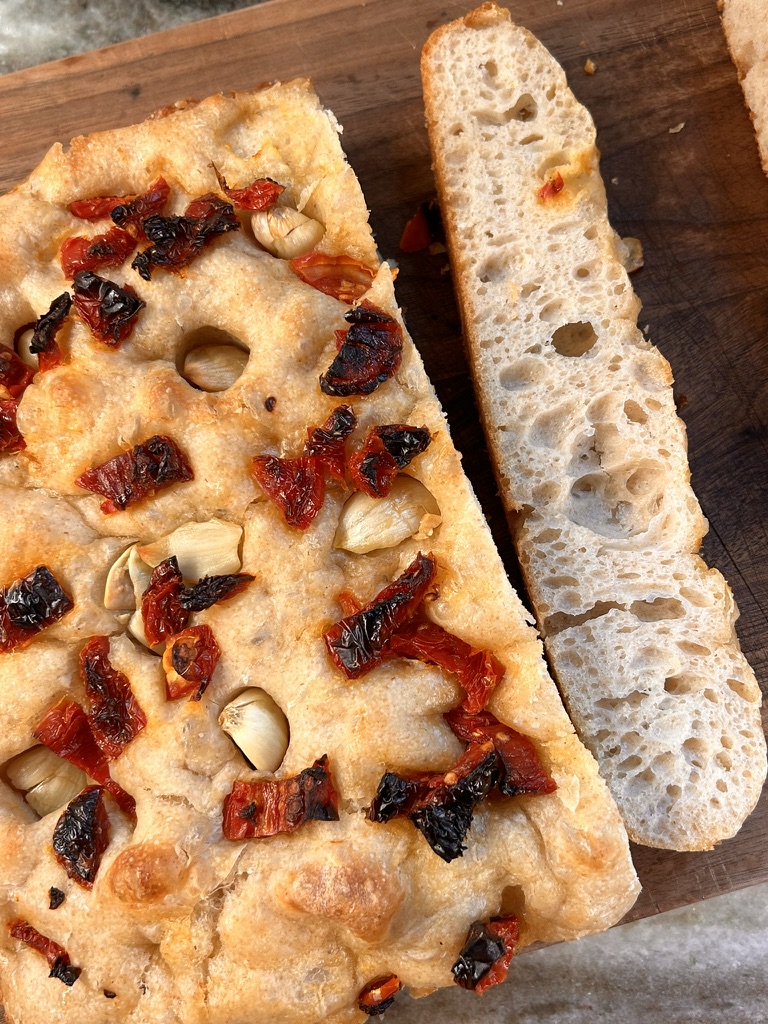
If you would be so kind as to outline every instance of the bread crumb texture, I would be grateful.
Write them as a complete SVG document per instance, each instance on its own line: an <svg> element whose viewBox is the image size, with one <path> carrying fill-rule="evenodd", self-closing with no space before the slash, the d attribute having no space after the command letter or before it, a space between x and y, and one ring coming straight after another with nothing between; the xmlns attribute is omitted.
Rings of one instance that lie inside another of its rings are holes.
<svg viewBox="0 0 768 1024"><path fill-rule="evenodd" d="M597 757L632 838L647 845L682 850L707 849L735 833L758 799L766 768L758 684L739 648L733 625L737 614L727 583L696 556L707 525L690 485L685 429L674 408L670 365L636 327L640 305L626 274L628 250L609 225L592 119L569 90L563 70L530 32L513 24L502 9L486 3L479 13L436 30L425 48L422 65L428 128L465 336L489 443L531 597L555 674L578 733Z"/></svg>
<svg viewBox="0 0 768 1024"><path fill-rule="evenodd" d="M502 567L416 350L406 334L400 368L372 394L348 399L359 419L348 448L355 451L376 424L428 426L433 442L407 469L428 490L441 512L432 533L358 555L333 546L347 491L331 481L318 516L307 530L292 529L250 476L253 456L294 457L303 451L309 426L323 424L340 402L322 392L317 381L335 357L349 304L321 292L256 243L244 212L240 229L219 237L179 274L156 270L147 282L126 263L101 272L145 301L130 338L112 349L95 339L78 316L70 315L58 336L64 362L35 375L18 402L18 425L27 449L0 457L2 588L45 563L73 600L74 608L25 645L0 655L0 984L8 1020L20 1024L277 1024L361 1021L356 995L372 980L394 973L416 993L447 984L471 922L502 913L520 916L523 943L570 938L607 927L624 915L638 892L624 828L592 757L578 740L545 668L541 645ZM143 192L161 174L170 185L172 214L218 186L212 163L234 188L267 176L287 186L283 200L325 227L319 250L360 260L373 271L366 299L400 322L388 265L378 263L362 194L339 146L337 129L304 81L180 106L142 124L55 146L29 180L0 200L0 342L6 346L70 287L58 260L63 239L106 231L69 213L71 201ZM421 548L434 554L439 592L428 607L429 618L478 648L491 650L507 669L489 707L503 722L529 736L559 789L543 796L488 799L477 807L464 856L445 864L407 819L375 825L365 816L384 771L447 771L465 749L442 717L463 698L454 676L430 664L392 657L353 683L331 663L321 634L342 616L337 596L345 590L365 605L407 567ZM110 764L111 777L137 801L135 824L105 798L112 834L90 891L74 883L52 851L52 835L64 805L39 817L6 775L7 764L35 745L35 726L62 697L86 705L78 658L85 639L107 634L111 665L126 676L148 723ZM148 545L185 525L211 521L243 539L237 555L254 580L239 596L195 614L215 637L222 655L201 701L168 700L161 659L125 632L135 582L112 573L110 608L105 607L106 575L133 542ZM338 821L310 820L293 833L235 842L222 835L222 808L235 781L260 778L219 725L221 709L250 686L265 690L286 716L291 736L277 779L293 778L326 753L339 799ZM187 455L195 477L106 516L99 497L74 484L79 474L154 435L169 435ZM45 957L9 936L8 924L19 918L60 944L83 972L71 987L49 976ZM218 346L234 350L211 391L191 386L183 374L187 353ZM50 886L66 892L63 904L49 910Z"/></svg>
<svg viewBox="0 0 768 1024"><path fill-rule="evenodd" d="M768 0L720 0L722 23L728 46L737 71L749 112L753 122L764 170L768 175Z"/></svg>

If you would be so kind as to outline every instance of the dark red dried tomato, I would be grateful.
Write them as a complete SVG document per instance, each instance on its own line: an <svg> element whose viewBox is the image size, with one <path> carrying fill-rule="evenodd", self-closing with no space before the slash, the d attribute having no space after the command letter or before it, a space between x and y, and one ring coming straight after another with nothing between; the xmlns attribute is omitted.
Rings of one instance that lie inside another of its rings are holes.
<svg viewBox="0 0 768 1024"><path fill-rule="evenodd" d="M64 698L47 713L34 731L35 738L59 756L81 769L109 792L123 811L135 820L135 800L111 778L108 762L103 752L96 743L87 717L80 705L66 698Z"/></svg>
<svg viewBox="0 0 768 1024"><path fill-rule="evenodd" d="M375 599L358 612L339 621L323 634L326 645L333 661L349 679L357 679L382 662L390 638L413 613L431 586L436 572L436 562L432 556L419 553L409 567L392 583L378 594Z"/></svg>
<svg viewBox="0 0 768 1024"><path fill-rule="evenodd" d="M377 1016L383 1014L394 1002L395 995L402 989L402 984L394 973L376 979L367 984L360 992L358 996L358 1008L370 1016Z"/></svg>
<svg viewBox="0 0 768 1024"><path fill-rule="evenodd" d="M97 785L86 788L70 802L56 824L53 834L52 843L56 859L64 868L69 878L85 889L92 889L102 856L109 844L111 833L109 818L104 803L102 787Z"/></svg>
<svg viewBox="0 0 768 1024"><path fill-rule="evenodd" d="M190 613L182 607L180 599L183 588L183 580L176 556L172 556L157 565L152 572L149 585L143 594L141 611L145 634L150 646L154 646L181 632L187 624Z"/></svg>
<svg viewBox="0 0 768 1024"><path fill-rule="evenodd" d="M388 771L382 778L369 813L370 821L384 823L395 817L406 816L424 836L432 850L445 861L449 862L462 855L466 848L463 844L471 825L475 806L490 793L497 781L499 773L498 760L492 742L470 744L457 763L444 773L416 773L404 775Z"/></svg>
<svg viewBox="0 0 768 1024"><path fill-rule="evenodd" d="M545 201L554 197L560 193L564 186L564 181L560 173L556 172L554 176L547 181L538 191L539 198Z"/></svg>
<svg viewBox="0 0 768 1024"><path fill-rule="evenodd" d="M107 232L90 238L79 236L69 238L61 245L60 256L61 265L65 277L73 279L79 271L92 271L107 267L120 266L136 248L136 241L133 236L117 227L112 227Z"/></svg>
<svg viewBox="0 0 768 1024"><path fill-rule="evenodd" d="M492 918L486 923L476 921L470 926L465 943L457 960L451 968L456 984L466 989L474 990L480 996L489 988L502 982L505 978L519 938L519 923L517 917L511 916L507 918Z"/></svg>
<svg viewBox="0 0 768 1024"><path fill-rule="evenodd" d="M432 241L426 217L421 206L405 225L399 243L400 250L409 253L417 252L428 248Z"/></svg>
<svg viewBox="0 0 768 1024"><path fill-rule="evenodd" d="M250 781L236 781L224 804L223 833L226 838L236 840L251 838L262 838L282 833L291 833L306 822L311 820L338 821L338 800L330 773L327 755L325 755L295 777L278 780L262 778Z"/></svg>
<svg viewBox="0 0 768 1024"><path fill-rule="evenodd" d="M52 886L49 890L49 910L57 910L63 903L65 899L65 893L59 888Z"/></svg>
<svg viewBox="0 0 768 1024"><path fill-rule="evenodd" d="M415 427L403 424L388 424L372 428L360 449L351 456L349 462L350 477L356 486L372 497L384 497L389 493L397 473L404 468L418 455L424 452L431 442L431 433L427 427Z"/></svg>
<svg viewBox="0 0 768 1024"><path fill-rule="evenodd" d="M38 356L39 371L43 372L51 369L60 364L62 360L62 355L56 337L70 311L72 304L72 298L68 292L64 292L53 300L47 313L43 314L37 321L34 326L33 336L30 345L30 351Z"/></svg>
<svg viewBox="0 0 768 1024"><path fill-rule="evenodd" d="M499 784L499 791L506 796L548 794L557 788L556 782L547 775L535 747L529 738L502 723L486 710L471 714L461 708L455 708L443 716L457 738L470 743L492 741L500 761L501 773Z"/></svg>
<svg viewBox="0 0 768 1024"><path fill-rule="evenodd" d="M321 427L308 428L308 441L305 447L305 454L315 457L330 477L345 484L345 441L355 428L358 419L352 409L346 405L336 407Z"/></svg>
<svg viewBox="0 0 768 1024"><path fill-rule="evenodd" d="M0 590L0 652L6 652L25 645L42 630L56 622L75 605L46 566L39 566L25 577Z"/></svg>
<svg viewBox="0 0 768 1024"><path fill-rule="evenodd" d="M21 941L31 948L43 955L51 969L49 976L60 980L67 986L71 987L80 975L82 969L73 965L64 947L44 935L27 922L20 919L8 923L11 937Z"/></svg>
<svg viewBox="0 0 768 1024"><path fill-rule="evenodd" d="M75 481L77 486L108 498L100 507L105 514L121 511L169 486L194 479L194 474L185 454L170 437L155 435L130 450L85 471Z"/></svg>
<svg viewBox="0 0 768 1024"><path fill-rule="evenodd" d="M302 529L308 528L321 509L325 494L325 480L320 466L316 457L306 456L290 459L273 456L259 456L252 459L252 472L255 480L280 510L289 525Z"/></svg>
<svg viewBox="0 0 768 1024"><path fill-rule="evenodd" d="M167 216L154 215L145 219L142 225L145 235L153 244L135 257L131 266L148 282L154 268L176 270L187 266L217 237L227 232L240 229L240 223L231 204L225 202L212 192L191 202L182 216Z"/></svg>
<svg viewBox="0 0 768 1024"><path fill-rule="evenodd" d="M339 351L328 370L320 378L320 387L325 394L342 397L370 394L395 374L400 365L403 343L403 336L399 324L391 317L370 303L364 302L359 306L347 312L344 317L351 326L346 330L336 331Z"/></svg>
<svg viewBox="0 0 768 1024"><path fill-rule="evenodd" d="M113 667L109 660L110 641L107 636L92 637L80 651L80 671L90 705L88 715L94 739L109 761L117 758L125 748L146 725L147 719L132 691L127 676Z"/></svg>
<svg viewBox="0 0 768 1024"><path fill-rule="evenodd" d="M11 399L0 399L0 454L12 454L22 451L27 447L26 443L17 426L17 419L18 403Z"/></svg>
<svg viewBox="0 0 768 1024"><path fill-rule="evenodd" d="M220 187L232 204L239 209L255 211L265 210L274 205L281 194L285 191L285 187L269 178L260 178L255 180L249 185L240 189L230 188L222 175L214 165L214 170Z"/></svg>
<svg viewBox="0 0 768 1024"><path fill-rule="evenodd" d="M230 600L239 594L256 579L253 575L245 573L211 576L201 578L196 584L183 590L180 595L180 603L182 608L190 612L200 612L219 602Z"/></svg>
<svg viewBox="0 0 768 1024"><path fill-rule="evenodd" d="M505 667L490 651L474 649L467 643L435 623L408 623L391 638L388 649L392 654L438 665L445 670L455 673L466 694L461 707L469 713L474 714L482 709L505 674Z"/></svg>
<svg viewBox="0 0 768 1024"><path fill-rule="evenodd" d="M163 657L163 665L166 675L166 694L168 700L175 700L188 694L191 700L199 701L209 684L220 656L220 649L209 625L199 625L187 628L169 639Z"/></svg>
<svg viewBox="0 0 768 1024"><path fill-rule="evenodd" d="M0 388L4 388L7 393L6 398L19 399L26 388L31 382L34 376L34 371L28 366L23 361L12 348L0 344Z"/></svg>
<svg viewBox="0 0 768 1024"><path fill-rule="evenodd" d="M149 187L145 194L99 197L74 201L69 207L71 213L78 218L91 221L112 217L115 223L121 227L129 226L139 227L142 220L152 214L161 212L170 195L170 187L161 175Z"/></svg>
<svg viewBox="0 0 768 1024"><path fill-rule="evenodd" d="M304 255L288 261L293 272L303 281L321 292L350 305L364 295L370 288L376 271L348 255L333 256L314 251Z"/></svg>
<svg viewBox="0 0 768 1024"><path fill-rule="evenodd" d="M117 347L132 333L139 313L145 305L130 285L120 286L87 270L78 272L74 279L74 302L77 312L96 338L111 347Z"/></svg>

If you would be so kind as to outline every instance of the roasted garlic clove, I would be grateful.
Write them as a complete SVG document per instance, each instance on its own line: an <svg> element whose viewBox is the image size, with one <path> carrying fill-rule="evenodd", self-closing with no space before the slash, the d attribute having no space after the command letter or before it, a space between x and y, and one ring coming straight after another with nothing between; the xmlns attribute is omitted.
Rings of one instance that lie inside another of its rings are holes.
<svg viewBox="0 0 768 1024"><path fill-rule="evenodd" d="M248 688L242 692L224 708L218 719L220 726L233 740L251 764L257 769L270 772L275 772L282 762L289 743L289 729L286 716L270 695L260 688Z"/></svg>
<svg viewBox="0 0 768 1024"><path fill-rule="evenodd" d="M240 571L239 547L243 528L233 523L212 519L201 523L194 522L186 523L170 534L150 544L139 545L137 549L138 556L149 566L153 568L172 555L176 556L182 575L185 579L197 581L205 576L234 574Z"/></svg>
<svg viewBox="0 0 768 1024"><path fill-rule="evenodd" d="M343 507L334 539L334 547L359 554L364 554L374 550L396 546L408 538L424 539L430 536L441 523L440 509L433 495L420 481L405 475L401 475L396 478L390 493L384 498L373 498L361 491L352 495Z"/></svg>
<svg viewBox="0 0 768 1024"><path fill-rule="evenodd" d="M34 370L38 370L38 355L31 352L30 346L34 335L34 331L31 327L22 332L16 340L15 347L16 353L23 362Z"/></svg>
<svg viewBox="0 0 768 1024"><path fill-rule="evenodd" d="M105 586L104 603L106 609L117 611L127 611L135 608L134 584L130 574L128 562L135 545L126 549L113 564L108 573Z"/></svg>
<svg viewBox="0 0 768 1024"><path fill-rule="evenodd" d="M59 809L65 805L87 785L87 778L84 772L59 757L45 746L36 746L16 757L6 767L6 775L10 783L25 796L26 801L41 817Z"/></svg>
<svg viewBox="0 0 768 1024"><path fill-rule="evenodd" d="M186 380L201 390L213 393L225 391L233 385L241 376L248 362L249 352L234 345L212 343L199 346L191 350L185 357L182 374Z"/></svg>
<svg viewBox="0 0 768 1024"><path fill-rule="evenodd" d="M312 250L321 240L325 232L323 225L292 208L277 204L266 210L254 212L251 219L252 229L257 240L268 252L282 259L289 260L303 255Z"/></svg>

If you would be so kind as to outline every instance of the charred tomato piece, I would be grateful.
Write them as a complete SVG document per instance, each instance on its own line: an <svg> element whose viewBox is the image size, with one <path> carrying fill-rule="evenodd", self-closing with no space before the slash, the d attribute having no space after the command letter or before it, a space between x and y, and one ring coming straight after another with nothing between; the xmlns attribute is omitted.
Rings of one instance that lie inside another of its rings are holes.
<svg viewBox="0 0 768 1024"><path fill-rule="evenodd" d="M149 281L154 268L176 270L188 266L210 243L223 234L240 228L240 223L231 204L211 193L191 202L183 216L163 216L155 214L145 219L142 223L144 234L153 244L135 257L131 265L143 279Z"/></svg>
<svg viewBox="0 0 768 1024"><path fill-rule="evenodd" d="M0 590L0 652L6 652L29 642L37 633L56 622L75 605L46 566L39 566L25 577Z"/></svg>
<svg viewBox="0 0 768 1024"><path fill-rule="evenodd" d="M33 335L30 345L30 351L38 356L38 363L40 371L46 371L60 364L62 360L62 355L56 337L69 313L72 305L72 298L68 292L64 292L53 300L48 311L39 318L34 326Z"/></svg>
<svg viewBox="0 0 768 1024"><path fill-rule="evenodd" d="M0 388L5 389L5 398L19 399L26 388L31 382L34 376L34 371L26 365L13 349L0 343Z"/></svg>
<svg viewBox="0 0 768 1024"><path fill-rule="evenodd" d="M358 996L358 1008L370 1016L377 1016L383 1014L394 1002L395 995L402 989L402 984L394 973L373 980L362 989Z"/></svg>
<svg viewBox="0 0 768 1024"><path fill-rule="evenodd" d="M90 238L79 236L69 238L61 245L60 260L64 276L72 280L79 271L93 271L106 267L120 266L134 250L136 246L136 239L130 234L117 227L112 227L107 232Z"/></svg>
<svg viewBox="0 0 768 1024"><path fill-rule="evenodd" d="M499 721L491 712L484 710L472 714L461 708L455 708L443 716L457 738L469 743L492 741L500 762L499 791L506 796L548 794L557 788L556 782L547 775L532 741L527 737Z"/></svg>
<svg viewBox="0 0 768 1024"><path fill-rule="evenodd" d="M351 325L348 329L335 332L340 349L328 370L320 378L320 387L325 394L342 397L370 394L395 374L400 365L403 343L403 336L399 324L391 317L371 304L364 302L359 306L347 312L344 319Z"/></svg>
<svg viewBox="0 0 768 1024"><path fill-rule="evenodd" d="M32 949L44 956L51 970L49 976L60 980L67 986L71 987L80 975L82 969L73 965L67 952L63 947L51 939L45 936L26 921L19 919L9 923L9 930L11 937L20 940Z"/></svg>
<svg viewBox="0 0 768 1024"><path fill-rule="evenodd" d="M372 497L384 497L389 493L397 473L404 468L418 455L425 451L431 442L431 434L427 427L414 427L402 424L374 426L367 436L361 449L353 454L349 461L350 476L357 487Z"/></svg>
<svg viewBox="0 0 768 1024"><path fill-rule="evenodd" d="M134 195L97 197L75 201L69 205L70 212L80 219L92 221L111 217L118 226L123 227L130 225L138 227L143 219L152 214L161 212L170 195L170 187L161 175L149 187L145 193Z"/></svg>
<svg viewBox="0 0 768 1024"><path fill-rule="evenodd" d="M370 289L375 273L370 267L347 255L334 256L313 251L289 261L289 265L295 274L303 281L321 292L350 305L359 299Z"/></svg>
<svg viewBox="0 0 768 1024"><path fill-rule="evenodd" d="M34 731L35 738L59 756L85 772L111 794L121 809L132 818L136 817L134 799L111 778L106 757L95 741L88 718L80 705L66 698L64 698L47 713Z"/></svg>
<svg viewBox="0 0 768 1024"><path fill-rule="evenodd" d="M350 679L357 679L382 662L390 638L414 612L432 584L436 571L436 562L432 556L419 553L403 574L378 594L374 600L359 611L339 621L324 633L324 637L330 656L338 668Z"/></svg>
<svg viewBox="0 0 768 1024"><path fill-rule="evenodd" d="M63 903L65 899L65 893L59 888L52 886L49 890L49 909L52 910L58 909Z"/></svg>
<svg viewBox="0 0 768 1024"><path fill-rule="evenodd" d="M462 855L466 848L463 843L470 828L475 806L491 792L498 778L497 756L491 742L471 744L458 762L445 773L402 775L392 772L384 773L369 813L370 820L382 823L399 816L406 816L422 833L433 851L447 863Z"/></svg>
<svg viewBox="0 0 768 1024"><path fill-rule="evenodd" d="M407 223L403 231L398 247L404 252L413 253L427 248L433 243L445 243L445 233L440 210L436 200L433 199L422 203L414 215Z"/></svg>
<svg viewBox="0 0 768 1024"><path fill-rule="evenodd" d="M308 768L303 770L298 776L279 780L261 779L235 782L224 804L223 833L226 838L234 840L261 838L294 831L309 820L338 821L338 800L329 769L328 759L325 755Z"/></svg>
<svg viewBox="0 0 768 1024"><path fill-rule="evenodd" d="M76 479L75 485L104 496L107 500L99 507L106 514L121 511L173 484L192 480L194 475L186 455L171 438L161 435L155 435L126 452L87 470Z"/></svg>
<svg viewBox="0 0 768 1024"><path fill-rule="evenodd" d="M280 510L289 525L304 530L314 521L322 506L325 494L325 480L317 458L308 455L290 459L273 456L257 456L252 461L252 472L255 480Z"/></svg>
<svg viewBox="0 0 768 1024"><path fill-rule="evenodd" d="M189 612L199 612L211 607L216 603L226 601L238 595L254 581L255 577L247 573L211 576L201 578L197 583L181 592L179 600L182 608Z"/></svg>
<svg viewBox="0 0 768 1024"><path fill-rule="evenodd" d="M109 761L115 759L145 726L147 722L146 716L133 693L127 676L113 667L109 660L109 637L98 636L90 639L80 651L80 671L90 705L88 716L94 739Z"/></svg>
<svg viewBox="0 0 768 1024"><path fill-rule="evenodd" d="M17 424L18 403L12 399L0 399L0 454L12 454L22 451L26 448L26 444Z"/></svg>
<svg viewBox="0 0 768 1024"><path fill-rule="evenodd" d="M428 664L435 664L448 671L456 674L466 694L461 706L467 713L474 714L482 710L505 673L505 666L489 651L472 648L469 644L434 623L413 623L409 622L391 638L388 649L392 654L421 661Z"/></svg>
<svg viewBox="0 0 768 1024"><path fill-rule="evenodd" d="M348 405L339 405L330 415L321 427L308 428L308 439L305 449L305 454L314 457L328 474L332 478L343 484L345 483L345 441L357 425L357 417Z"/></svg>
<svg viewBox="0 0 768 1024"><path fill-rule="evenodd" d="M191 700L199 701L209 684L220 656L220 649L209 625L199 625L188 628L169 639L163 657L163 667L166 674L166 694L168 700L175 700L188 694Z"/></svg>
<svg viewBox="0 0 768 1024"><path fill-rule="evenodd" d="M239 209L258 211L267 209L276 203L280 195L285 191L285 187L269 178L258 178L245 187L238 189L229 187L224 176L213 166L220 187L232 204Z"/></svg>
<svg viewBox="0 0 768 1024"><path fill-rule="evenodd" d="M182 607L181 596L183 589L183 580L176 556L172 556L158 564L153 570L149 584L143 595L141 607L141 611L145 634L151 647L167 640L184 629L189 619L189 611Z"/></svg>
<svg viewBox="0 0 768 1024"><path fill-rule="evenodd" d="M110 824L104 803L102 786L92 786L85 789L69 803L56 824L53 834L53 847L56 858L64 868L69 878L85 889L92 889L102 856L110 842Z"/></svg>
<svg viewBox="0 0 768 1024"><path fill-rule="evenodd" d="M130 335L134 328L138 314L145 304L129 284L122 287L87 270L83 270L75 274L74 283L74 302L77 312L96 338L111 347L117 347Z"/></svg>
<svg viewBox="0 0 768 1024"><path fill-rule="evenodd" d="M451 968L456 984L466 989L474 990L480 996L489 988L504 981L519 938L519 922L515 916L505 918L492 918L486 923L476 921L470 926L465 943L457 960Z"/></svg>

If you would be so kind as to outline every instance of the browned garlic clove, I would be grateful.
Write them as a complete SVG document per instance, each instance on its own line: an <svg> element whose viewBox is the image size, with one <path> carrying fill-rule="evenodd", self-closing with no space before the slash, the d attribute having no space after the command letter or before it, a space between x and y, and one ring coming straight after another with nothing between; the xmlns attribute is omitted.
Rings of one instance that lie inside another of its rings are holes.
<svg viewBox="0 0 768 1024"><path fill-rule="evenodd" d="M262 689L252 687L243 691L225 706L218 719L220 726L232 739L251 764L257 769L269 772L275 772L282 762L289 743L289 728L285 714L269 694Z"/></svg>
<svg viewBox="0 0 768 1024"><path fill-rule="evenodd" d="M59 757L45 746L36 746L17 756L6 767L6 775L10 783L18 790L23 793L28 804L42 817L63 807L87 785L87 778L84 772Z"/></svg>
<svg viewBox="0 0 768 1024"><path fill-rule="evenodd" d="M249 352L234 345L212 343L199 346L191 350L185 358L182 372L185 379L199 389L211 393L222 392L232 387L242 374L248 361Z"/></svg>
<svg viewBox="0 0 768 1024"><path fill-rule="evenodd" d="M242 536L242 527L235 524L215 519L204 522L191 522L183 525L171 533L150 544L138 545L137 552L142 561L152 568L173 555L177 558L180 570L184 579L196 581L205 576L234 574L240 571L239 547Z"/></svg>
<svg viewBox="0 0 768 1024"><path fill-rule="evenodd" d="M349 498L342 509L334 540L334 547L362 555L378 549L395 547L408 538L427 539L441 523L440 509L433 495L420 481L405 475L398 475L389 494L383 498L373 498L363 492L357 492Z"/></svg>
<svg viewBox="0 0 768 1024"><path fill-rule="evenodd" d="M251 219L252 228L257 241L271 254L285 260L293 259L303 255L315 248L324 236L325 230L322 224L288 206L275 205L266 210L254 212Z"/></svg>

